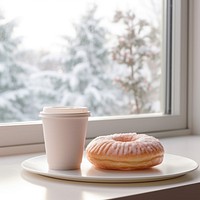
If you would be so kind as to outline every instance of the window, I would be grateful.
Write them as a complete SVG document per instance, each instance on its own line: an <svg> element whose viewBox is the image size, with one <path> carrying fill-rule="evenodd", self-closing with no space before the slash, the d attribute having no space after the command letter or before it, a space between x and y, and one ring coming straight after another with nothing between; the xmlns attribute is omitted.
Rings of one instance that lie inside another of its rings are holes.
<svg viewBox="0 0 200 200"><path fill-rule="evenodd" d="M78 1L46 0L38 1L28 0L8 1L1 1L3 9L1 23L1 78L0 87L1 97L0 108L1 112L0 122L9 122L38 120L38 114L44 105L88 106L93 116L107 116L162 112L161 107L161 82L162 60L165 51L162 51L163 42L162 35L162 11L163 1L150 1L146 0L138 1L126 0L108 1L90 0ZM103 9L106 2L107 10ZM77 3L81 4L79 9ZM15 5L10 7L11 3Z"/></svg>
<svg viewBox="0 0 200 200"><path fill-rule="evenodd" d="M46 1L15 1L8 0L1 1L0 22L0 51L5 53L0 55L0 96L1 122L15 122L2 124L0 130L1 139L0 146L4 146L39 143L43 142L41 122L27 122L38 119L38 114L42 107L47 104L82 105L88 105L94 116L89 121L88 139L98 135L116 132L160 132L187 128L186 116L187 92L187 31L187 1L176 0L150 1L121 1L106 1L108 12L104 9L105 1L77 1L86 4L77 7L77 2L72 4L67 13L62 4L68 1L48 1L49 10L45 9ZM15 20L11 20L18 11L21 15L18 27ZM62 21L58 19L57 15L62 19L68 18L74 20L71 27L66 20ZM17 2L16 6L10 7L11 3ZM129 9L131 4L135 4L133 10ZM19 11L15 8L22 3ZM56 9L60 9L55 16ZM8 14L6 19L3 13ZM80 14L73 16L74 12ZM28 121L20 123L15 121ZM137 48L133 49L130 44ZM5 73L5 62L7 71ZM53 39L53 35L58 36ZM113 2L117 3L114 7ZM17 45L17 53L15 50Z"/></svg>

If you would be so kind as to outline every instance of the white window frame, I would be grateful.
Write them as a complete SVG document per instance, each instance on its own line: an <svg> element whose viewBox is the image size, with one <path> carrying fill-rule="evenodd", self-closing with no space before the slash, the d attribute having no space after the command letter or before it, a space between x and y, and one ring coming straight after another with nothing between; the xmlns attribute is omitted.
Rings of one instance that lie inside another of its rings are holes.
<svg viewBox="0 0 200 200"><path fill-rule="evenodd" d="M89 119L87 139L91 139L97 136L102 135L120 132L131 132L148 133L158 137L161 135L189 134L187 114L187 87L188 83L187 74L187 60L188 54L187 49L187 41L188 33L187 35L188 17L188 0L174 0L173 25L173 42L172 63L173 67L172 76L172 114L168 115L162 114L149 114L109 117L93 117ZM44 142L43 138L42 125L41 121L34 122L12 123L0 124L0 151L5 148L26 146L32 145L43 144Z"/></svg>

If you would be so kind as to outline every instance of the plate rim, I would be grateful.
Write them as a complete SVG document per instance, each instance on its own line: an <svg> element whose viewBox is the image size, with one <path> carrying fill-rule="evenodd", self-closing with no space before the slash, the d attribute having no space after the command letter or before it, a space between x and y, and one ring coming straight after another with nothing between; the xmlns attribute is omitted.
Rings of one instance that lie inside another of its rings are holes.
<svg viewBox="0 0 200 200"><path fill-rule="evenodd" d="M160 174L152 176L147 177L149 176L135 177L137 178L131 177L111 177L91 176L83 176L67 175L63 176L62 174L57 174L60 172L67 172L67 169L66 171L60 170L49 170L47 171L39 169L35 169L34 167L30 167L30 161L38 160L42 158L46 160L46 154L41 155L32 157L25 160L21 163L22 168L27 171L36 174L41 175L47 177L71 181L86 182L90 182L103 183L101 182L108 183L116 183L116 181L119 183L128 183L133 182L131 183L142 182L148 182L155 181L166 180L182 176L195 170L199 167L198 163L192 159L187 157L178 155L165 153L164 156L176 156L182 159L187 159L188 161L193 162L194 166L193 168L185 170L179 173L175 173L164 175ZM117 170L102 170L110 172L113 171L119 171ZM129 173L132 171L127 171ZM126 171L123 171L124 174ZM71 171L73 170L68 170Z"/></svg>

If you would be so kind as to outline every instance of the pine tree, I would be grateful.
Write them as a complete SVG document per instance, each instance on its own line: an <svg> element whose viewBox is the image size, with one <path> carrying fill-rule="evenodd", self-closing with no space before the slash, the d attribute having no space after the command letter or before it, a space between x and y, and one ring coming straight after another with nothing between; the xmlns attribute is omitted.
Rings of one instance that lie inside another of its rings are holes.
<svg viewBox="0 0 200 200"><path fill-rule="evenodd" d="M116 82L129 94L130 98L129 102L130 106L130 113L134 113L138 114L141 113L152 112L152 93L156 86L152 89L153 81L158 81L159 77L155 77L160 75L157 73L160 69L159 65L160 55L160 48L158 43L159 39L159 32L157 28L153 26L145 20L138 19L133 12L130 10L124 13L121 11L117 11L114 17L114 23L120 24L124 28L122 33L116 36L117 40L115 45L112 50L112 57L114 61L119 64L119 67L122 67L127 70L127 74L116 79ZM146 73L150 73L150 77L148 80Z"/></svg>
<svg viewBox="0 0 200 200"><path fill-rule="evenodd" d="M3 14L0 10L0 122L17 121L22 121L25 117L25 110L27 102L25 100L29 93L25 88L26 86L27 76L28 70L25 68L16 61L16 56L17 48L20 42L19 38L13 38L13 32L16 25L16 21L14 20L7 22L4 18Z"/></svg>
<svg viewBox="0 0 200 200"><path fill-rule="evenodd" d="M108 74L109 68L108 50L106 46L107 42L106 35L107 33L105 29L101 24L101 20L96 17L97 6L94 5L91 9L90 7L84 16L83 16L78 24L74 24L75 34L74 38L65 37L65 41L67 42L67 50L65 56L65 61L63 65L63 72L66 74L62 89L63 93L63 104L68 105L83 105L88 106L94 115L110 115L115 114L119 110L116 99L115 94L115 90L112 84L112 80L110 74Z"/></svg>

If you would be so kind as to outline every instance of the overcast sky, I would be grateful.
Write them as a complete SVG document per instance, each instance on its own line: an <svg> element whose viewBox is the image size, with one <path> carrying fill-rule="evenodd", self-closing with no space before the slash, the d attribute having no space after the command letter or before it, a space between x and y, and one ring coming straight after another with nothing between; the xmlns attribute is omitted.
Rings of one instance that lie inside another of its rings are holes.
<svg viewBox="0 0 200 200"><path fill-rule="evenodd" d="M159 12L161 8L161 1L155 0L0 0L0 7L4 12L7 18L7 19L18 18L19 22L19 27L15 30L16 34L24 37L24 46L25 46L37 49L43 48L43 49L51 47L55 44L59 42L58 37L65 34L69 35L73 35L72 22L78 22L79 18L85 13L87 5L89 4L96 3L98 6L98 11L97 15L106 19L104 23L109 23L112 19L115 11L118 9L122 10L133 9L136 14L143 18L155 20L156 12L160 13ZM154 11L152 8L152 3L157 2L154 5Z"/></svg>

